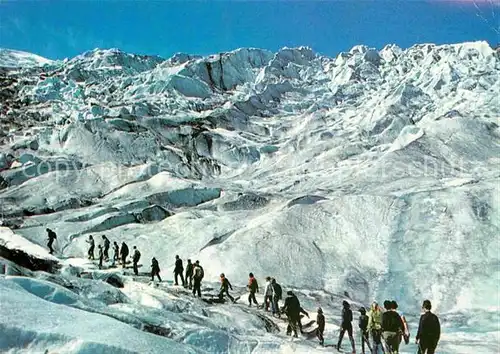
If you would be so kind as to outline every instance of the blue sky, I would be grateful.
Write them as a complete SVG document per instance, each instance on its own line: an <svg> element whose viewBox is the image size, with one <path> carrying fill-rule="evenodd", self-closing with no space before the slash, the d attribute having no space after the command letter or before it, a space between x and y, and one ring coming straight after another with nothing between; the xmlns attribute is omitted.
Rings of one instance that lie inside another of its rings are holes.
<svg viewBox="0 0 500 354"><path fill-rule="evenodd" d="M319 53L333 56L358 44L364 44L381 49L385 44L394 43L406 48L416 43L451 43L486 39L492 46L500 42L498 34L500 14L499 0L417 1L378 0L312 1L157 1L19 1L0 1L0 47L22 50L35 53L53 59L72 57L90 49L116 47L126 51L142 54L153 54L168 57L177 51L205 55L249 46L269 49L274 51L284 46L308 45Z"/></svg>

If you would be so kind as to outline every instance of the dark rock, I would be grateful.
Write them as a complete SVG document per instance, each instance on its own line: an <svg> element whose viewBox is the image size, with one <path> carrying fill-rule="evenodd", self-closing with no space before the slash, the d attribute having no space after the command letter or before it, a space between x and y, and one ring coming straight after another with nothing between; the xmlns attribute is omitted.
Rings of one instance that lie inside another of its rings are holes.
<svg viewBox="0 0 500 354"><path fill-rule="evenodd" d="M269 199L265 197L252 193L243 194L238 196L236 200L225 203L221 205L221 209L226 211L245 210L250 210L257 209L261 208L265 206L269 203Z"/></svg>
<svg viewBox="0 0 500 354"><path fill-rule="evenodd" d="M170 338L172 337L172 333L171 329L155 325L149 324L143 324L142 330L150 333L164 337L168 337Z"/></svg>
<svg viewBox="0 0 500 354"><path fill-rule="evenodd" d="M301 204L305 205L314 204L319 201L326 200L327 200L327 198L320 196L308 195L304 195L306 196L299 197L294 199L287 204L287 207L291 207L295 205Z"/></svg>
<svg viewBox="0 0 500 354"><path fill-rule="evenodd" d="M124 286L124 284L122 280L119 276L115 274L112 274L106 278L105 281L106 282L111 285L117 288L123 288Z"/></svg>
<svg viewBox="0 0 500 354"><path fill-rule="evenodd" d="M21 250L17 249L10 249L0 244L0 258L3 258L15 263L20 266L28 269L34 271L43 271L47 272L52 273L61 268L57 261L48 259L40 258L29 254Z"/></svg>
<svg viewBox="0 0 500 354"><path fill-rule="evenodd" d="M131 214L120 214L116 215L113 215L105 219L105 220L89 229L85 231L85 233L100 232L109 230L114 228L120 226L131 223L136 223L137 221L135 215Z"/></svg>
<svg viewBox="0 0 500 354"><path fill-rule="evenodd" d="M162 207L157 205L154 205L144 209L139 215L138 213L137 219L142 223L160 221L174 214L172 214L172 213Z"/></svg>

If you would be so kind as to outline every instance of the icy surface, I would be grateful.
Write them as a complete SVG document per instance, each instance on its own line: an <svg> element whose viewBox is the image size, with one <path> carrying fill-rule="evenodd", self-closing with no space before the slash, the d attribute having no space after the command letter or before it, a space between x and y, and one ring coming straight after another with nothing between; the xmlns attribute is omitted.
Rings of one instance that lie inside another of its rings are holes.
<svg viewBox="0 0 500 354"><path fill-rule="evenodd" d="M0 48L0 67L10 67L15 68L20 67L43 66L44 64L48 64L52 63L52 61L43 57L34 54L21 51Z"/></svg>
<svg viewBox="0 0 500 354"><path fill-rule="evenodd" d="M94 263L85 260L88 234L135 246L142 252L143 271L149 270L149 259L157 257L165 279L170 279L175 254L203 262L208 285L223 271L242 292L249 272L254 272L263 286L265 275L274 275L285 288L297 289L310 312L322 304L333 327L327 327L327 337L334 338L341 300L345 299L367 306L374 299L395 298L415 328L422 299L429 298L445 324L439 353L489 353L498 351L500 302L500 205L500 56L485 41L439 46L424 43L405 50L391 44L380 50L359 45L333 59L319 55L308 48L284 48L276 53L253 48L201 57L180 53L169 59L129 54L116 49L91 51L64 62L43 61L35 56L2 50L0 66L10 68L1 74L0 147L0 211L3 224L16 232L2 230L2 241L40 256L46 243L46 226L57 232L56 255L62 262L61 276L74 282L76 269L96 275L74 298L58 289L50 291L68 303L51 305L70 306L78 323L81 311L92 309L101 317L126 325L143 330L144 320L133 316L154 316L156 325L168 323L172 341L156 336L152 343L208 352L284 352L317 349L312 341L291 342L278 334L266 333L258 316L239 307L208 307L165 285L158 288L126 278L125 288L108 297L99 292L99 274L120 270L97 271ZM85 352L89 336L72 349L74 333L64 325L48 333L42 319L17 341L8 342L3 349L21 350L27 338L37 350L49 344L63 352ZM21 280L1 279L4 299L26 298L26 308L54 297L33 297ZM103 339L99 351L126 348ZM415 352L413 346L404 346L402 352ZM205 318L202 312L209 310L217 313ZM181 324L187 317L197 325Z"/></svg>

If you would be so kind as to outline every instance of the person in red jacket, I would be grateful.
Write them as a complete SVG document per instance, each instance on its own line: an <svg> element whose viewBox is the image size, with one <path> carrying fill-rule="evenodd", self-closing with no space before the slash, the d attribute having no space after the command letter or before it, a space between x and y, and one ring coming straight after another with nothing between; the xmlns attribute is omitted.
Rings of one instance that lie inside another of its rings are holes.
<svg viewBox="0 0 500 354"><path fill-rule="evenodd" d="M229 289L233 290L232 286L228 279L226 278L224 273L221 273L220 278L221 282L221 286L219 294L219 299L223 300L224 294L227 295L230 300L231 300L234 304L235 300L229 293Z"/></svg>
<svg viewBox="0 0 500 354"><path fill-rule="evenodd" d="M255 295L258 291L258 283L256 279L253 274L254 273L249 273L249 281L248 286L249 294L248 298L249 306L250 308L252 304L252 301L258 307L258 303L256 299Z"/></svg>

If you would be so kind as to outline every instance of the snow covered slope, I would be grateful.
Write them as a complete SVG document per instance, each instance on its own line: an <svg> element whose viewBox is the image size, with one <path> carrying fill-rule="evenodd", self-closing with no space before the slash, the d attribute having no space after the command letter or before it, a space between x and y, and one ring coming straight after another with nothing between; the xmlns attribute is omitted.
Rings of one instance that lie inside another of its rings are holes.
<svg viewBox="0 0 500 354"><path fill-rule="evenodd" d="M118 50L93 50L65 62L52 62L43 67L26 67L0 74L0 199L2 222L33 243L44 246L46 226L56 231L58 257L84 257L88 234L105 235L112 241L124 241L141 249L146 269L154 255L164 270L173 265L175 254L203 262L207 278L215 282L222 271L236 284L243 286L251 270L261 279L272 274L287 288L328 294L366 305L374 299L395 298L404 311L416 319L422 299L431 298L436 310L451 320L445 325L455 334L477 329L488 340L473 350L451 340L448 353L488 353L500 332L494 324L499 315L500 241L500 57L485 41L439 46L424 43L404 50L393 45L377 50L359 45L333 59L316 54L309 48L284 48L275 53L250 47L203 58L180 53L169 59L124 53ZM337 306L322 298L309 305ZM474 325L486 312L490 320Z"/></svg>
<svg viewBox="0 0 500 354"><path fill-rule="evenodd" d="M0 48L0 67L11 67L13 68L20 67L41 66L45 64L49 64L53 62L52 61L43 57L34 54L21 51Z"/></svg>

